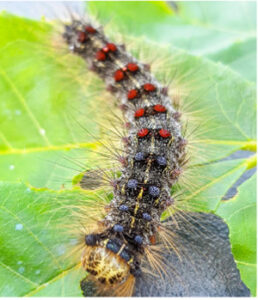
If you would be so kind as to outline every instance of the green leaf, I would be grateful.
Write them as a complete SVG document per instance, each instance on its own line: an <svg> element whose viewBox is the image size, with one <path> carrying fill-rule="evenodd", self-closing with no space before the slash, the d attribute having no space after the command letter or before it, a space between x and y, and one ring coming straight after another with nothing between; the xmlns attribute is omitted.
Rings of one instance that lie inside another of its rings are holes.
<svg viewBox="0 0 258 300"><path fill-rule="evenodd" d="M252 295L256 295L256 223L256 176L253 176L252 178L239 187L238 194L233 198L229 200L221 201L217 207L216 213L226 221L230 230L230 239L232 247L232 251L241 274L243 281L247 283L252 292Z"/></svg>
<svg viewBox="0 0 258 300"><path fill-rule="evenodd" d="M45 22L36 22L2 13L0 20L0 91L3 96L0 106L0 178L3 182L0 187L1 225L2 230L0 248L1 254L0 269L1 289L2 296L80 296L79 281L83 274L74 269L74 264L57 257L58 263L53 262L53 256L58 256L58 246L64 242L56 226L70 217L70 210L56 211L64 202L74 204L80 199L91 199L95 195L75 189L67 190L72 184L72 178L80 173L82 167L76 168L76 158L81 158L86 168L93 168L96 159L93 152L99 149L95 138L85 132L77 123L81 124L97 137L101 137L99 122L103 119L104 101L99 105L94 92L104 89L104 85L91 74L92 82L85 87L88 75L83 60L58 50L58 45L52 43L52 25ZM242 239L240 245L234 234L239 231L239 224L230 219L229 203L222 200L227 191L247 169L256 165L254 158L228 161L222 160L239 150L249 150L254 153L256 149L255 106L255 84L248 81L231 69L232 64L248 54L248 47L240 53L234 48L234 59L230 60L231 50L225 54L221 47L212 52L215 60L219 59L229 66L214 62L201 56L210 54L206 47L217 45L223 40L230 48L240 32L245 39L250 33L244 28L238 28L239 32L231 34L222 30L221 37L216 36L212 41L214 29L202 29L189 21L188 36L184 35L185 21L162 2L107 2L89 2L90 7L106 22L108 11L113 22L126 32L130 28L132 34L142 36L138 49L133 51L138 58L145 52L151 58L164 55L170 59L166 61L166 69L169 79L176 74L174 83L189 93L185 104L187 110L198 112L194 115L203 121L197 136L192 137L192 146L198 146L198 151L192 161L192 166L199 166L188 181L189 188L184 195L187 204L191 209L214 212L220 215L227 221L230 228L233 251L243 279L254 295L253 272L255 244L253 237L255 218L254 214L248 214L250 230L242 231L247 239ZM248 206L247 187L253 192L253 187L248 187L253 177L240 187L237 198L243 207ZM64 182L66 189L60 192L47 190L27 189L27 185L14 183L18 181L28 182L35 187L45 187L58 189ZM199 13L185 3L182 3L182 13L185 19L192 15L196 21ZM196 47L185 47L193 29L195 33L202 32L195 42ZM228 31L236 20L232 17L226 24L221 23ZM164 77L164 69L156 69L156 76L162 81ZM216 24L219 12L209 18L212 25ZM172 41L177 47L164 47L159 44ZM178 22L178 33L168 37L168 30L177 28ZM190 131L195 128L195 120L190 120ZM22 224L22 230L15 230L18 224ZM115 29L111 27L111 34L116 35ZM152 43L149 39L158 41L159 45ZM247 248L251 256L244 255ZM138 42L134 40L133 45L137 48ZM17 262L24 262L24 267ZM253 43L250 47L253 52Z"/></svg>

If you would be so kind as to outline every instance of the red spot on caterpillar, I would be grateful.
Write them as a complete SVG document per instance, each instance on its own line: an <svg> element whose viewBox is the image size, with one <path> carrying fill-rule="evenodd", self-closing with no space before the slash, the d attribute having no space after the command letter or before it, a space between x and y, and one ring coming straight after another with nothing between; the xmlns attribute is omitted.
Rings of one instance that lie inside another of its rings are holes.
<svg viewBox="0 0 258 300"><path fill-rule="evenodd" d="M88 38L87 34L85 32L81 31L79 31L78 34L78 40L80 43L84 43Z"/></svg>
<svg viewBox="0 0 258 300"><path fill-rule="evenodd" d="M91 26L86 26L85 29L87 32L92 34L96 33L96 29Z"/></svg>
<svg viewBox="0 0 258 300"><path fill-rule="evenodd" d="M171 136L170 132L164 129L160 129L162 130L159 130L159 135L164 138L167 138Z"/></svg>
<svg viewBox="0 0 258 300"><path fill-rule="evenodd" d="M124 74L122 70L117 70L116 72L115 70L114 77L115 81L120 81L124 79Z"/></svg>
<svg viewBox="0 0 258 300"><path fill-rule="evenodd" d="M138 131L137 135L139 135L137 136L141 138L146 136L149 132L150 131L146 128L142 128L140 131Z"/></svg>
<svg viewBox="0 0 258 300"><path fill-rule="evenodd" d="M133 89L129 91L127 96L128 100L131 100L137 97L138 95L138 91L135 89Z"/></svg>
<svg viewBox="0 0 258 300"><path fill-rule="evenodd" d="M116 45L112 43L109 43L105 46L107 47L109 51L114 52L118 49L117 48Z"/></svg>
<svg viewBox="0 0 258 300"><path fill-rule="evenodd" d="M150 83L146 83L146 85L145 83L143 87L145 91L150 92L151 92L156 90L156 87L154 85Z"/></svg>
<svg viewBox="0 0 258 300"><path fill-rule="evenodd" d="M136 72L139 68L137 64L133 63L128 63L127 65L127 69L131 72Z"/></svg>
<svg viewBox="0 0 258 300"><path fill-rule="evenodd" d="M100 50L96 52L96 59L100 61L104 61L106 58L106 57L105 53L101 50Z"/></svg>
<svg viewBox="0 0 258 300"><path fill-rule="evenodd" d="M117 48L115 44L111 43L107 43L105 47L103 47L102 51L106 53L110 52L108 51L114 52L118 49Z"/></svg>
<svg viewBox="0 0 258 300"><path fill-rule="evenodd" d="M143 116L145 111L144 108L141 108L135 112L135 118L138 118Z"/></svg>
<svg viewBox="0 0 258 300"><path fill-rule="evenodd" d="M156 112L166 112L166 107L160 104L158 104L153 107Z"/></svg>

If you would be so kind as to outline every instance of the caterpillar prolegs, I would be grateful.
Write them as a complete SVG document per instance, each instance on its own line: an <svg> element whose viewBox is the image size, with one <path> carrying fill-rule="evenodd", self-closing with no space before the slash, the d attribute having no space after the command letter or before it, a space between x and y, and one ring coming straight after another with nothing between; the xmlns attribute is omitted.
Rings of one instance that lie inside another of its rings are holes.
<svg viewBox="0 0 258 300"><path fill-rule="evenodd" d="M170 194L171 188L180 175L182 166L186 163L186 146L187 142L182 135L179 120L179 114L173 107L167 92L167 88L162 86L150 73L149 66L139 62L125 51L124 47L109 41L100 28L81 20L73 19L71 23L65 25L63 36L70 49L76 54L86 60L91 70L98 74L105 82L109 91L114 95L119 102L125 116L128 133L127 137L123 140L126 154L122 160L121 175L114 184L113 199L106 208L107 213L104 219L99 220L96 229L85 236L85 246L82 257L82 265L100 287L101 293L128 296L132 295L135 281L145 272L143 265L147 263L153 268L153 272L162 272L162 260L159 255L162 247L174 247L169 241L171 233L161 223L161 215L174 201Z"/></svg>

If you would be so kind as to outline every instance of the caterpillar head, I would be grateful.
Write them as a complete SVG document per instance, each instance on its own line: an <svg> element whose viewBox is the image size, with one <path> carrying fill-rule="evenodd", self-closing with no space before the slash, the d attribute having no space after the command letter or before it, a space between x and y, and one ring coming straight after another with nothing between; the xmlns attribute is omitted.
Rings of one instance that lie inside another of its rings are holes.
<svg viewBox="0 0 258 300"><path fill-rule="evenodd" d="M130 268L127 262L118 255L109 250L105 247L99 246L90 246L86 248L83 254L82 263L83 266L87 272L94 276L96 280L102 284L112 286L117 284L126 281L130 274Z"/></svg>
<svg viewBox="0 0 258 300"><path fill-rule="evenodd" d="M85 237L86 246L84 251L82 255L82 265L87 272L90 273L94 281L101 285L103 289L111 289L115 287L124 291L125 295L131 295L133 289L135 277L131 273L131 269L129 261L132 261L131 256L127 250L120 247L117 241L110 239L103 240L99 240L97 234L90 234ZM118 291L114 291L112 293L114 294Z"/></svg>

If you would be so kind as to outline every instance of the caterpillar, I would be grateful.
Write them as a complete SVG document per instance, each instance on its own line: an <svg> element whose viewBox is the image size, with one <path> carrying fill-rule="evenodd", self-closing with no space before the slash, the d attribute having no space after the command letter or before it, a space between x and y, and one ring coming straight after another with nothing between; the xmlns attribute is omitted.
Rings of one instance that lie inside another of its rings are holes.
<svg viewBox="0 0 258 300"><path fill-rule="evenodd" d="M166 90L150 73L147 66L139 62L125 51L122 46L115 44L108 40L100 29L80 20L73 20L71 24L66 25L63 36L72 51L86 60L90 66L106 83L108 88L120 102L127 121L128 136L124 138L126 155L122 160L121 176L114 182L114 197L108 207L109 211L98 227L97 230L85 236L85 247L82 259L82 265L102 287L102 291L112 289L120 295L131 296L135 280L142 274L141 263L145 255L152 264L156 263L152 253L152 247L155 246L159 227L161 227L160 217L167 207L173 204L173 199L170 195L170 190L180 174L180 168L186 161L186 141L182 136L179 121L179 114L172 106Z"/></svg>

